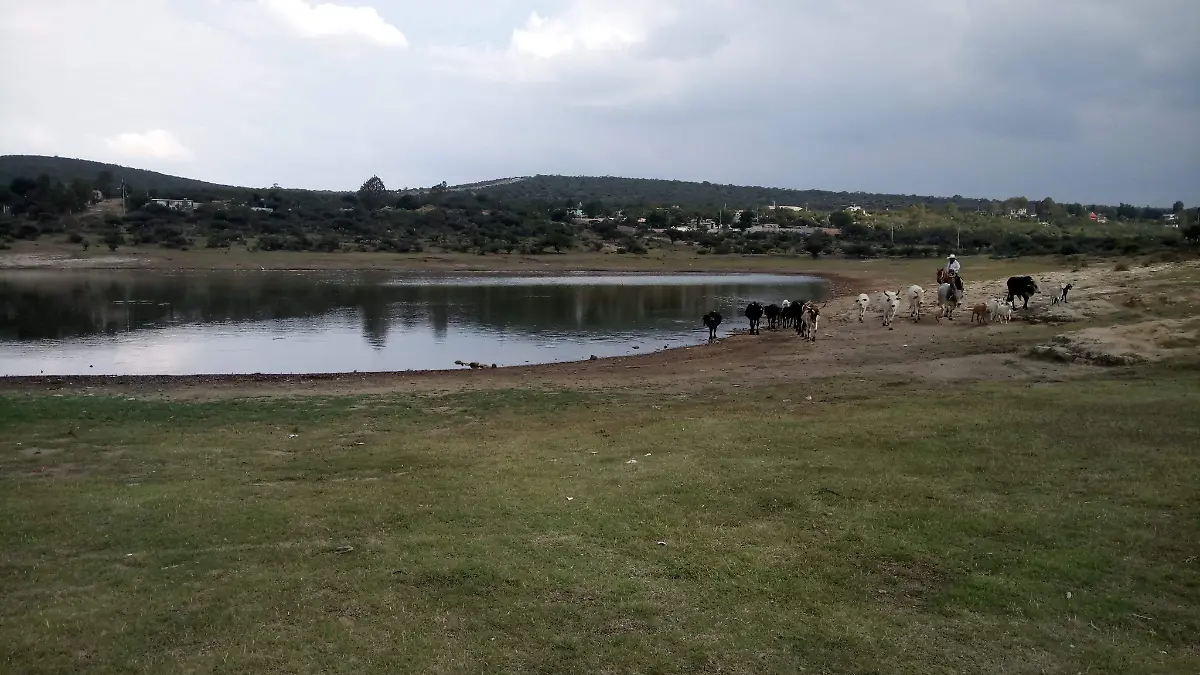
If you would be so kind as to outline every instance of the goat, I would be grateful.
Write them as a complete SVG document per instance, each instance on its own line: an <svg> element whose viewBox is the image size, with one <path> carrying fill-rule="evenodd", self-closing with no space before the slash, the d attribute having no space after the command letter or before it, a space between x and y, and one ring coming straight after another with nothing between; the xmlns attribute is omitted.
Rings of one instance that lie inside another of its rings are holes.
<svg viewBox="0 0 1200 675"><path fill-rule="evenodd" d="M989 322L996 321L998 317L1000 305L1005 303L1003 300L996 298L992 298L986 301L986 307Z"/></svg>
<svg viewBox="0 0 1200 675"><path fill-rule="evenodd" d="M1014 305L1007 302L1001 302L997 309L997 316L1001 323L1008 324L1011 319L1014 309Z"/></svg>
<svg viewBox="0 0 1200 675"><path fill-rule="evenodd" d="M717 329L722 321L722 317L720 313L715 310L703 316L702 321L709 330L709 340L711 341L716 339L717 335Z"/></svg>
<svg viewBox="0 0 1200 675"><path fill-rule="evenodd" d="M855 301L859 311L859 322L863 322L870 302L869 296L866 294L860 294Z"/></svg>
<svg viewBox="0 0 1200 675"><path fill-rule="evenodd" d="M981 325L987 322L989 318L989 308L987 304L983 303L979 303L972 307L971 322L975 324L976 320Z"/></svg>
<svg viewBox="0 0 1200 675"><path fill-rule="evenodd" d="M1067 283L1063 284L1060 284L1060 290L1059 295L1054 298L1052 305L1061 303L1066 305L1067 299L1067 295L1073 287L1073 283Z"/></svg>
<svg viewBox="0 0 1200 675"><path fill-rule="evenodd" d="M894 330L892 323L897 313L899 306L899 291L889 291L883 292L883 302L884 308L883 325L890 330Z"/></svg>
<svg viewBox="0 0 1200 675"><path fill-rule="evenodd" d="M915 322L919 322L923 301L924 289L918 285L913 285L908 288L909 308L909 315Z"/></svg>
<svg viewBox="0 0 1200 675"><path fill-rule="evenodd" d="M764 311L762 305L757 302L752 302L745 308L745 315L749 321L750 325L750 334L759 334L759 324Z"/></svg>

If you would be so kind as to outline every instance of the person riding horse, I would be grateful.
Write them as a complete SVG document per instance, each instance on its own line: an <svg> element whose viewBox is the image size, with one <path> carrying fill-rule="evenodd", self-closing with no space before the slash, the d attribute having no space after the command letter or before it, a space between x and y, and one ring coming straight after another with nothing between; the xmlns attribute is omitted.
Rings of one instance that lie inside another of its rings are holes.
<svg viewBox="0 0 1200 675"><path fill-rule="evenodd" d="M955 255L952 254L947 257L948 262L945 268L938 270L937 279L938 284L947 283L951 283L959 292L964 290L963 280L959 274L961 263L957 260Z"/></svg>

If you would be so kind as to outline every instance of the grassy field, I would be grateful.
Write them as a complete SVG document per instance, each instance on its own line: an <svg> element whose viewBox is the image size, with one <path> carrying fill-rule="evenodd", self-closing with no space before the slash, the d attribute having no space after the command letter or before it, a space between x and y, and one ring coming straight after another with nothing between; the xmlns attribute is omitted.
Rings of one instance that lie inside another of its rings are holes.
<svg viewBox="0 0 1200 675"><path fill-rule="evenodd" d="M1186 364L1122 370L1064 383L960 383L941 396L928 383L891 377L799 383L705 395L504 391L447 395L280 399L197 403L40 395L0 397L0 671L16 673L702 673L1200 673L1200 414L1200 368Z"/></svg>

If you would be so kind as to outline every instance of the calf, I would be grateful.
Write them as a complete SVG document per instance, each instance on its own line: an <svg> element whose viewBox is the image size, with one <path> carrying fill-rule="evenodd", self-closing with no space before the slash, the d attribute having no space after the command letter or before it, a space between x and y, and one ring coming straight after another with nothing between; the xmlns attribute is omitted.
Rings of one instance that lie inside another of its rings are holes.
<svg viewBox="0 0 1200 675"><path fill-rule="evenodd" d="M1028 300L1035 294L1040 292L1037 282L1030 276L1014 277L1008 278L1007 283L1008 293L1006 301L1013 304L1015 297L1020 297L1024 300L1023 309L1028 309Z"/></svg>
<svg viewBox="0 0 1200 675"><path fill-rule="evenodd" d="M745 315L749 321L750 325L750 334L759 334L759 324L764 311L762 305L757 302L752 302L745 308Z"/></svg>

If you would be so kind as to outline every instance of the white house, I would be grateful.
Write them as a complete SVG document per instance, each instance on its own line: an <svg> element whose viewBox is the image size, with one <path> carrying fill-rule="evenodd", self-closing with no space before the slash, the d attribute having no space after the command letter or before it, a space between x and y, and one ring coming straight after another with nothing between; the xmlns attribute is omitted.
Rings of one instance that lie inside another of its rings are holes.
<svg viewBox="0 0 1200 675"><path fill-rule="evenodd" d="M844 210L847 212L852 213L865 213L864 209L860 206L852 204Z"/></svg>
<svg viewBox="0 0 1200 675"><path fill-rule="evenodd" d="M167 199L158 198L149 200L152 203L166 208L183 211L189 211L193 210L195 205L193 201L189 199Z"/></svg>

